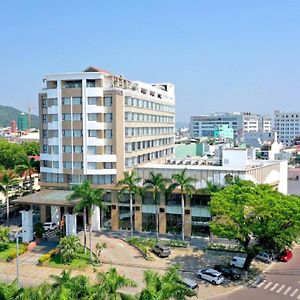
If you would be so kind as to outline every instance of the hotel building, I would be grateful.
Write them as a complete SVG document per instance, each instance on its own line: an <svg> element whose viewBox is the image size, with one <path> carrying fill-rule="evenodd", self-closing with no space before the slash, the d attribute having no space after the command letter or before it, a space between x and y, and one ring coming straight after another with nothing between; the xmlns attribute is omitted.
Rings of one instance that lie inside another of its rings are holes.
<svg viewBox="0 0 300 300"><path fill-rule="evenodd" d="M39 96L39 105L41 136L41 185L45 187L53 187L68 188L73 184L81 183L86 178L96 185L114 184L123 177L123 172L148 161L160 161L174 154L175 112L175 94L174 85L169 83L160 83L148 84L138 81L131 81L94 67L90 67L83 72L47 75L43 78L45 86Z"/></svg>

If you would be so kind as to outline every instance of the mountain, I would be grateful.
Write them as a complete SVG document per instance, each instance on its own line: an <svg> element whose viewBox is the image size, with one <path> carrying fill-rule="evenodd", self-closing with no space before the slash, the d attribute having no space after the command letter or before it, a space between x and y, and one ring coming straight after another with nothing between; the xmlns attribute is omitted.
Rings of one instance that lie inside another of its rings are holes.
<svg viewBox="0 0 300 300"><path fill-rule="evenodd" d="M18 121L18 115L23 112L19 110L9 106L4 106L0 105L0 127L9 127L12 120ZM39 117L36 115L32 115L31 113L31 127L34 128L39 128Z"/></svg>

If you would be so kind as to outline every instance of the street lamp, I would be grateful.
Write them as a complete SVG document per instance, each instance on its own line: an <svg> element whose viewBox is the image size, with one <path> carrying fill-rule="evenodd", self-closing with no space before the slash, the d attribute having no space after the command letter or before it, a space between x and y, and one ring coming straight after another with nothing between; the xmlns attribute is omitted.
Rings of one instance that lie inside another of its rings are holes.
<svg viewBox="0 0 300 300"><path fill-rule="evenodd" d="M17 232L16 235L16 284L19 289L19 237L21 236L20 232Z"/></svg>

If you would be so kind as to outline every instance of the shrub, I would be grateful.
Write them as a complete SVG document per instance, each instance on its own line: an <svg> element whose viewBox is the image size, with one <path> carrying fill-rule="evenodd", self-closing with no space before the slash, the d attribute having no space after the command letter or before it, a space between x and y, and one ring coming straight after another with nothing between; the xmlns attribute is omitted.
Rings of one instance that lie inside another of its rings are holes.
<svg viewBox="0 0 300 300"><path fill-rule="evenodd" d="M245 252L243 248L241 246L237 245L232 245L213 243L211 243L207 245L206 249L209 250L221 251L236 252Z"/></svg>
<svg viewBox="0 0 300 300"><path fill-rule="evenodd" d="M36 223L34 229L35 234L36 238L42 238L43 234L45 231L42 223Z"/></svg>

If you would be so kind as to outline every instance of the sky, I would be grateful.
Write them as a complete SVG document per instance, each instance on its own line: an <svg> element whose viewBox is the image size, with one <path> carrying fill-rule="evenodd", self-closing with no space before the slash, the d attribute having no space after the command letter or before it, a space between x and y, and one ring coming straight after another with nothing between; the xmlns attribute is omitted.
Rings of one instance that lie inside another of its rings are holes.
<svg viewBox="0 0 300 300"><path fill-rule="evenodd" d="M32 112L37 114L38 110L37 95L42 87L42 79L45 74L82 71L88 66L93 65L133 80L140 80L146 82L171 82L175 84L176 94L176 121L189 122L190 116L215 112L231 112L244 111L272 115L275 109L286 111L300 110L300 1L282 0L194 0L139 0L83 1L75 0L52 1L24 0L12 1L0 0L1 7L0 14L0 104L13 106L27 112L30 106Z"/></svg>

